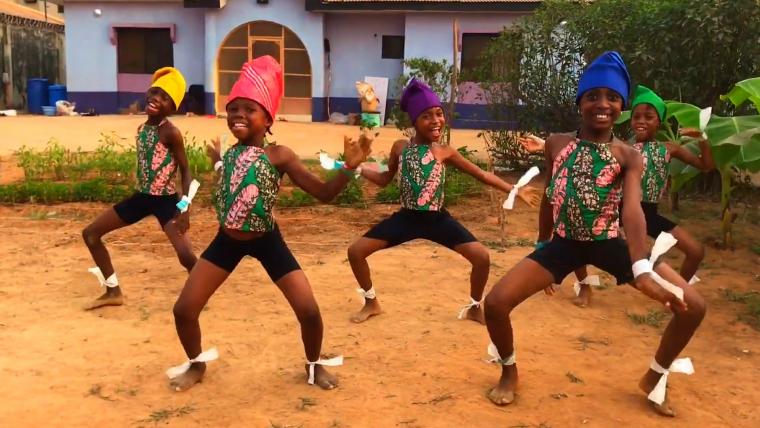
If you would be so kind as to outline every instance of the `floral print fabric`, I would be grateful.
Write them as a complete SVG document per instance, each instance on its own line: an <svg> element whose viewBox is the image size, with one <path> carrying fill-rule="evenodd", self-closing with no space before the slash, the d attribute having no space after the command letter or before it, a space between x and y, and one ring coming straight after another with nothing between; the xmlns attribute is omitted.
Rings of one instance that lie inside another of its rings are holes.
<svg viewBox="0 0 760 428"><path fill-rule="evenodd" d="M644 165L644 171L641 184L642 192L642 202L658 203L665 191L667 182L670 159L670 155L666 146L655 141L650 142L636 143L632 146L642 154Z"/></svg>
<svg viewBox="0 0 760 428"><path fill-rule="evenodd" d="M219 223L226 228L244 231L267 232L274 229L274 220L272 212L279 188L280 176L278 171L270 162L263 149L258 147L239 144L232 147L224 154L219 183L214 196L214 203Z"/></svg>
<svg viewBox="0 0 760 428"><path fill-rule="evenodd" d="M622 184L621 167L611 152L609 144L598 144L581 140L572 142L566 146L554 160L551 185L547 188L547 196L553 208L554 231L558 236L573 240L586 241L603 240L617 238L619 231L619 206L622 196Z"/></svg>
<svg viewBox="0 0 760 428"><path fill-rule="evenodd" d="M400 155L400 168L399 183L401 204L403 208L427 211L437 211L442 208L444 200L445 166L435 159L430 145L419 145L409 144Z"/></svg>
<svg viewBox="0 0 760 428"><path fill-rule="evenodd" d="M170 195L176 193L176 185L175 181L177 165L166 145L160 142L159 129L166 121L162 121L159 125L152 125L144 124L139 128L136 139L137 151L137 170L136 191L152 195Z"/></svg>

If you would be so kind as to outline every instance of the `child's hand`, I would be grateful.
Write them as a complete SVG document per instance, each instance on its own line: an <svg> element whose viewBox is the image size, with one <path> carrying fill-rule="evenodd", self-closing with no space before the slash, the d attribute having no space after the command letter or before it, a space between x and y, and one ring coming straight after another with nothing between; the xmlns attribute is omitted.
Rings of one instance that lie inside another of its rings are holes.
<svg viewBox="0 0 760 428"><path fill-rule="evenodd" d="M529 135L518 137L517 142L523 146L527 151L533 153L540 152L544 150L545 142L544 140L534 135L528 134Z"/></svg>
<svg viewBox="0 0 760 428"><path fill-rule="evenodd" d="M682 313L687 311L687 306L685 302L680 300L676 295L666 290L654 281L654 280L650 274L640 274L635 280L636 288L649 297L660 302L674 312Z"/></svg>
<svg viewBox="0 0 760 428"><path fill-rule="evenodd" d="M524 187L520 188L517 194L518 197L531 207L537 206L541 201L541 192L537 189L533 187L529 186Z"/></svg>
<svg viewBox="0 0 760 428"><path fill-rule="evenodd" d="M212 164L217 162L217 161L221 160L221 142L218 137L212 140L212 144L206 144L206 151L207 155L211 160Z"/></svg>
<svg viewBox="0 0 760 428"><path fill-rule="evenodd" d="M362 134L359 138L359 140L353 140L346 136L344 136L344 157L346 166L353 169L357 167L366 160L371 152L371 146L373 139L372 137L366 134Z"/></svg>
<svg viewBox="0 0 760 428"><path fill-rule="evenodd" d="M189 210L182 213L180 213L172 220L176 226L178 231L179 235L184 235L189 228Z"/></svg>
<svg viewBox="0 0 760 428"><path fill-rule="evenodd" d="M689 137L697 139L702 139L702 133L699 129L693 128L681 128L678 133L682 136Z"/></svg>

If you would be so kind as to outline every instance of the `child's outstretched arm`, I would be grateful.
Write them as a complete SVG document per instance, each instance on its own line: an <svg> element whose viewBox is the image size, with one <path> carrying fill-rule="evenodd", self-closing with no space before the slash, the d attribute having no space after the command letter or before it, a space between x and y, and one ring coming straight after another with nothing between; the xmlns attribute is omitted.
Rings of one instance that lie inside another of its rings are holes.
<svg viewBox="0 0 760 428"><path fill-rule="evenodd" d="M192 177L189 167L184 145L184 140L178 128L173 126L165 127L161 137L169 149L178 166L180 172L182 184L181 196L189 194ZM179 232L183 235L189 228L189 209L182 213L178 214L176 221Z"/></svg>
<svg viewBox="0 0 760 428"><path fill-rule="evenodd" d="M708 140L702 137L702 132L694 128L682 128L679 132L681 135L691 137L699 140L700 152L700 156L696 155L683 146L671 143L667 145L672 157L676 158L702 171L706 172L715 168L715 165L711 148Z"/></svg>
<svg viewBox="0 0 760 428"><path fill-rule="evenodd" d="M449 146L444 146L445 156L444 161L470 175L483 183L508 193L512 190L513 185L504 181L494 174L490 172L485 171L465 158L455 149ZM529 186L526 186L519 191L518 196L530 206L534 206L539 203L540 197L536 189Z"/></svg>
<svg viewBox="0 0 760 428"><path fill-rule="evenodd" d="M656 283L651 273L652 267L648 267L650 273L638 273L635 266L640 263L649 264L646 235L646 224L644 214L640 203L642 195L641 188L641 179L643 171L643 158L636 150L630 147L625 147L624 154L624 165L625 173L623 185L623 206L622 215L626 230L626 238L633 267L635 277L634 282L635 287L649 297L662 303L675 311L683 311L687 309L685 303L673 294Z"/></svg>
<svg viewBox="0 0 760 428"><path fill-rule="evenodd" d="M276 146L279 160L278 164L281 168L292 180L296 185L323 203L327 203L334 199L346 186L355 173L356 168L367 159L371 151L371 139L364 137L358 142L345 138L344 143L345 166L340 169L340 173L328 181L324 182L306 168L292 149L284 146Z"/></svg>
<svg viewBox="0 0 760 428"><path fill-rule="evenodd" d="M388 160L388 170L383 172L362 168L361 171L361 176L371 182L381 187L385 187L392 181L396 174L399 166L399 157L406 143L406 140L397 140L392 147L389 159Z"/></svg>

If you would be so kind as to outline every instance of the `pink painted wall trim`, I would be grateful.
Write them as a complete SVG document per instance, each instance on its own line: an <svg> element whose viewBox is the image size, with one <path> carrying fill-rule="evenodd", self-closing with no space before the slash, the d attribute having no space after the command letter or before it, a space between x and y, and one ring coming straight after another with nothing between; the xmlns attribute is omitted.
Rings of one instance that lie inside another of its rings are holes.
<svg viewBox="0 0 760 428"><path fill-rule="evenodd" d="M119 73L117 76L117 88L119 92L126 92L143 93L147 91L151 83L152 75L150 74L131 74Z"/></svg>
<svg viewBox="0 0 760 428"><path fill-rule="evenodd" d="M158 24L150 24L122 23L117 24L111 24L109 31L109 36L111 44L115 46L117 45L117 28L156 28L160 29L167 28L170 30L170 36L172 43L176 43L176 25L172 23Z"/></svg>

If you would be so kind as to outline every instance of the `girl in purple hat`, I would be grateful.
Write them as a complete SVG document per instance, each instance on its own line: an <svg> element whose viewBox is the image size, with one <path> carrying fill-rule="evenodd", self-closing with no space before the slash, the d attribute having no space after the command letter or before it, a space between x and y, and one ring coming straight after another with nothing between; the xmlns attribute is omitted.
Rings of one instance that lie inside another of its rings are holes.
<svg viewBox="0 0 760 428"><path fill-rule="evenodd" d="M690 359L675 359L690 340L705 315L707 305L697 291L666 263L658 263L657 257L673 244L672 240L661 247L659 238L650 258L646 244L646 226L641 204L642 157L635 149L614 137L613 126L626 103L630 88L630 79L621 57L615 52L606 52L589 65L580 79L576 101L581 115L581 124L576 137L563 134L552 135L546 140L545 153L547 173L546 191L540 207L539 222L539 241L551 240L543 244L501 278L485 298L484 311L491 342L489 349L492 361L502 366L501 379L488 394L488 398L497 405L507 405L514 401L518 378L510 313L523 301L542 290L552 294L552 284L559 284L572 271L588 264L592 264L616 277L618 284L628 283L649 297L662 303L673 312L673 317L665 330L657 351L639 385L659 413L670 416L675 415L667 402L666 387L669 372L693 372ZM618 218L622 199L635 202L623 204L622 214L626 225L627 242L619 236Z"/></svg>
<svg viewBox="0 0 760 428"><path fill-rule="evenodd" d="M413 79L404 90L401 100L401 109L408 113L416 131L413 139L396 141L391 150L387 171L381 172L361 168L359 174L371 182L383 187L390 183L399 170L399 181L401 209L376 225L349 247L348 258L359 286L358 291L364 299L364 307L350 319L358 324L382 312L372 282L367 257L380 250L392 247L416 239L426 239L440 244L459 253L471 263L470 288L471 303L464 307L460 316L485 324L481 305L482 295L489 275L490 261L487 249L465 227L452 217L444 207L445 165L451 165L467 173L486 184L506 192L512 191L513 186L465 159L456 149L439 144L446 122L439 97L425 84ZM530 205L536 205L539 199L536 189L525 187L517 193L520 198Z"/></svg>

